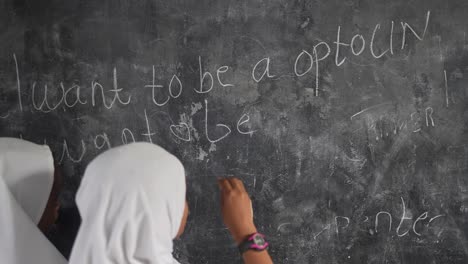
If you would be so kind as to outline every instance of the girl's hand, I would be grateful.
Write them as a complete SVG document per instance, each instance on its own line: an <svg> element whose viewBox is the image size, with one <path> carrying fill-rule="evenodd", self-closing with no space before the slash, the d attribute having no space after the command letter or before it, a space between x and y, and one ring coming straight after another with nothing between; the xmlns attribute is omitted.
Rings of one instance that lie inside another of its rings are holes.
<svg viewBox="0 0 468 264"><path fill-rule="evenodd" d="M238 245L251 234L258 232L254 224L253 217L252 203L242 181L233 177L229 178L222 178L218 180L218 182L221 192L221 206L223 219L226 226L229 230L234 239Z"/></svg>

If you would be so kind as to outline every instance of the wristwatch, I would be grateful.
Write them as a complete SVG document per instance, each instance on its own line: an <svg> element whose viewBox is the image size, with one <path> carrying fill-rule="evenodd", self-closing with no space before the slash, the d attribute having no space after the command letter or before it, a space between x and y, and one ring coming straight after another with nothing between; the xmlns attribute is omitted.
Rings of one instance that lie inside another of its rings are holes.
<svg viewBox="0 0 468 264"><path fill-rule="evenodd" d="M262 251L268 248L269 244L265 239L264 235L260 233L254 233L250 235L249 235L246 240L243 241L238 247L241 254L242 254L249 250Z"/></svg>

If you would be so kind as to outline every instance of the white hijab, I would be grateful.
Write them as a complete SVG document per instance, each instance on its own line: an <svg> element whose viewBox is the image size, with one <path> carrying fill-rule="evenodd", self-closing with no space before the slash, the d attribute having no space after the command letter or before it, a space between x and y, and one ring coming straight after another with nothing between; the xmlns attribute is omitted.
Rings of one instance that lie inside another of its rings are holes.
<svg viewBox="0 0 468 264"><path fill-rule="evenodd" d="M169 264L178 263L172 258L173 240L177 234L184 213L186 188L184 167L178 159L160 147L149 143L134 143L109 150L100 155L91 162L86 170L77 194L76 201L82 220L79 232L73 248L70 260L70 264Z"/></svg>
<svg viewBox="0 0 468 264"><path fill-rule="evenodd" d="M0 255L0 262L7 264L58 264L66 263L65 259L37 227L48 201L54 179L54 166L53 159L50 149L44 145L40 145L14 138L0 138Z"/></svg>

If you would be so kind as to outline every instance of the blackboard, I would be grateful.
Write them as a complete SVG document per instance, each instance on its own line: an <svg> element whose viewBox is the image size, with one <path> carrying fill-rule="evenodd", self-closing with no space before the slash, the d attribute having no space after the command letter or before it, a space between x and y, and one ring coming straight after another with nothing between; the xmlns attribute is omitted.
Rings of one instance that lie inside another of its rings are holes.
<svg viewBox="0 0 468 264"><path fill-rule="evenodd" d="M70 0L66 1L2 0L0 4L0 135L18 137L50 145L64 170L65 184L61 197L62 215L51 238L65 255L69 254L79 220L73 200L86 164L105 149L134 141L149 141L161 145L180 158L186 167L191 215L183 240L176 241L175 256L183 263L240 263L238 253L221 221L216 176L235 175L243 179L253 199L256 223L272 244L270 251L276 263L468 263L468 41L468 2L463 0L362 1L358 0L188 1Z"/></svg>

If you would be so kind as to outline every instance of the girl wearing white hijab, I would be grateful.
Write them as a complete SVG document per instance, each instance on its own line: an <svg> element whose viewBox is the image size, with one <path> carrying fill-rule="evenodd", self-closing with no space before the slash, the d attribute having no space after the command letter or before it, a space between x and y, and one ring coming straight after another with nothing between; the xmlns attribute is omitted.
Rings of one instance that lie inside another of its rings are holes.
<svg viewBox="0 0 468 264"><path fill-rule="evenodd" d="M70 257L70 264L170 264L179 263L172 257L173 239L182 233L186 223L188 213L184 167L177 158L160 147L149 143L133 143L109 150L100 155L90 163L86 170L76 197L76 201L82 219L82 223ZM223 201L222 208L225 222L238 244L256 232L253 220L251 201L241 181L234 178L219 180ZM253 251L245 252L243 256L245 263L268 264L273 263L264 247L261 252Z"/></svg>
<svg viewBox="0 0 468 264"><path fill-rule="evenodd" d="M48 146L40 145L14 138L0 138L0 259L0 263L11 264L62 264L67 263L65 259L36 226L45 221L46 208L50 209L50 196L54 180L54 164L51 152Z"/></svg>
<svg viewBox="0 0 468 264"><path fill-rule="evenodd" d="M188 214L185 199L186 188L184 167L177 158L159 147L148 143L134 143L109 150L100 155L90 163L86 170L76 197L76 201L82 220L80 228L70 259L70 264L118 264L129 263L162 264L177 263L172 256L173 244L172 240L176 237Z"/></svg>

